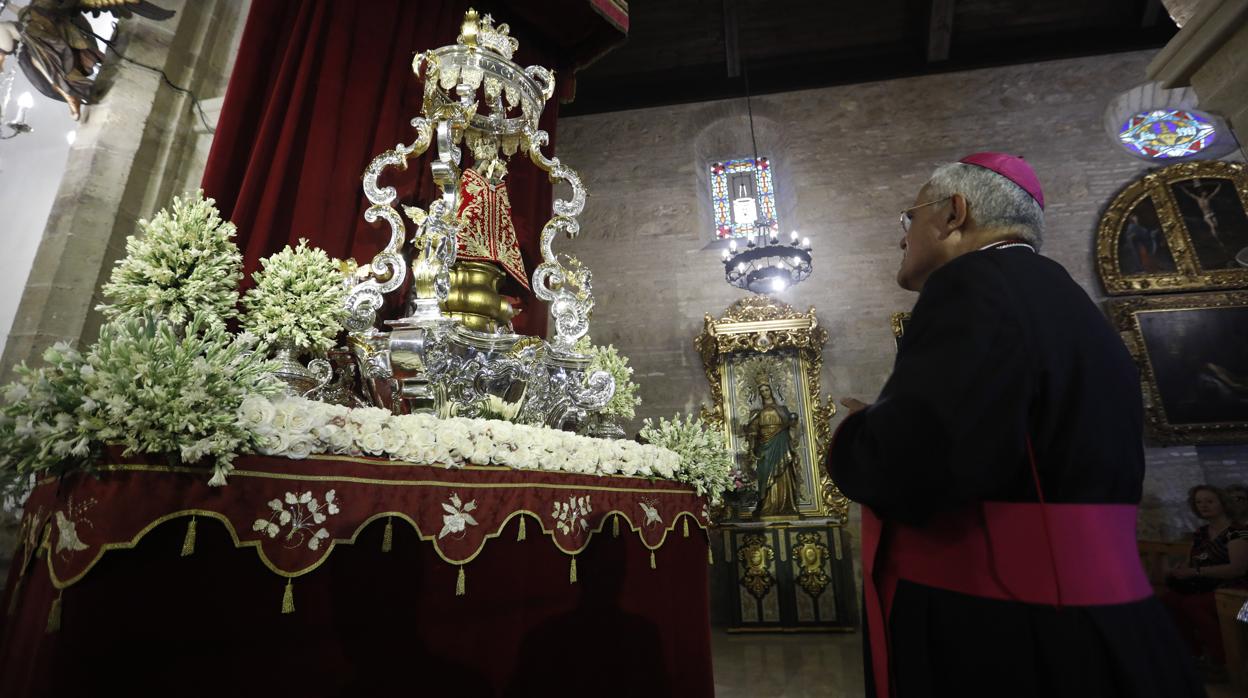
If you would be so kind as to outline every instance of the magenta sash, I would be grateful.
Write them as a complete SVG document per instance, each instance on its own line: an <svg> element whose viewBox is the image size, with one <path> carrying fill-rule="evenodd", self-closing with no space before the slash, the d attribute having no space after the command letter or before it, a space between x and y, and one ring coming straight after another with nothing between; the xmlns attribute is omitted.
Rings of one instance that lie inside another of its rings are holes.
<svg viewBox="0 0 1248 698"><path fill-rule="evenodd" d="M867 614L870 630L873 670L878 698L890 696L887 627L897 582L902 579L927 586L984 598L1054 606L1093 606L1129 603L1148 598L1153 592L1141 565L1136 540L1136 505L1121 504L986 503L939 515L919 528L880 520L867 507L863 507L863 548Z"/></svg>

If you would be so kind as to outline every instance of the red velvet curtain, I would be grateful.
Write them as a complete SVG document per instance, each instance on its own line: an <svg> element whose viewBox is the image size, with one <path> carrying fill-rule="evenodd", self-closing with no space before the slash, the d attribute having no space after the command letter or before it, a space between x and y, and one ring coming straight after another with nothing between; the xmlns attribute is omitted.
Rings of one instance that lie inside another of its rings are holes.
<svg viewBox="0 0 1248 698"><path fill-rule="evenodd" d="M206 195L215 198L224 216L236 224L248 279L261 259L304 237L334 257L368 262L389 237L386 225L365 223L362 214L368 205L359 180L370 159L401 142L412 142L411 118L419 114L423 88L410 71L413 53L454 42L467 6L493 13L496 23L508 22L522 45L515 59L522 65L540 64L555 69L560 81L557 97L570 97L574 68L622 39L624 35L585 0L562 0L548 4L537 14L526 3L412 0L373 0L354 2L319 0L255 0L250 11L203 180ZM511 203L526 267L530 272L540 260L539 228L550 216L551 186L545 174L516 157L508 178ZM426 156L382 183L397 187L402 202L426 205L434 194ZM514 320L518 332L545 335L546 311L534 298L521 295L523 313ZM550 100L540 122L551 137L553 151L558 100Z"/></svg>

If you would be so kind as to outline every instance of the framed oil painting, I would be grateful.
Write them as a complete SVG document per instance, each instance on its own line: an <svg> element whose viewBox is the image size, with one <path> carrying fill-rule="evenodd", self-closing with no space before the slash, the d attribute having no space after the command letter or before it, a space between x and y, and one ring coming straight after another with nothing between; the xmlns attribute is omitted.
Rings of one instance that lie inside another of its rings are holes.
<svg viewBox="0 0 1248 698"><path fill-rule="evenodd" d="M812 310L803 313L765 296L750 296L731 305L721 319L706 315L702 334L695 340L711 387L713 406L703 412L704 419L722 428L727 444L735 456L734 489L726 498L727 505L719 520L734 521L827 518L838 524L848 520L848 500L834 487L823 466L830 439L830 420L837 410L830 397L826 402L821 398L820 378L822 351L828 337Z"/></svg>
<svg viewBox="0 0 1248 698"><path fill-rule="evenodd" d="M1109 295L1198 290L1222 290L1248 287L1248 176L1243 164L1214 161L1195 161L1159 169L1130 184L1116 196L1103 215L1097 232L1096 259L1101 280Z"/></svg>
<svg viewBox="0 0 1248 698"><path fill-rule="evenodd" d="M1146 412L1147 433L1151 441L1158 444L1248 443L1248 291L1240 291L1111 300L1109 313L1140 366Z"/></svg>

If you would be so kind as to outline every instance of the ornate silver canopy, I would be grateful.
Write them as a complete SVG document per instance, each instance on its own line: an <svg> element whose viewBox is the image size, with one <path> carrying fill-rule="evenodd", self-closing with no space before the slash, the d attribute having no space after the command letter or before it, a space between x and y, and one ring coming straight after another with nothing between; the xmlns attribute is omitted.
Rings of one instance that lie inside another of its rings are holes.
<svg viewBox="0 0 1248 698"><path fill-rule="evenodd" d="M574 239L581 230L577 218L585 205L585 190L576 171L542 152L550 137L537 127L544 105L554 92L554 73L539 65L522 68L510 60L518 45L505 24L494 28L491 17L468 10L457 43L416 54L412 65L414 74L425 83L422 115L411 120L417 135L410 145L400 144L376 157L364 172L363 187L371 205L364 214L367 222L385 221L391 233L387 244L350 278L347 325L371 399L398 412L429 411L444 415L491 416L560 428L580 428L588 415L602 408L614 392L614 381L604 371L588 372L589 359L573 347L586 334L593 305L589 270L572 257L554 252L553 243L560 231ZM555 336L549 341L507 333L485 334L459 326L443 313L458 245L461 165L465 155L460 145L467 146L474 170L501 178L508 166L503 157L522 152L554 181L569 184L572 198L556 198L540 238L542 260L530 277L535 295L550 304ZM425 153L432 144L435 148L431 169L439 195L425 208L404 205L399 212L396 189L377 184L386 169L406 169L408 161ZM400 288L408 278L408 258L410 253L411 288L404 318L385 323L392 328L388 335L374 327L383 296ZM416 226L407 251L407 224Z"/></svg>

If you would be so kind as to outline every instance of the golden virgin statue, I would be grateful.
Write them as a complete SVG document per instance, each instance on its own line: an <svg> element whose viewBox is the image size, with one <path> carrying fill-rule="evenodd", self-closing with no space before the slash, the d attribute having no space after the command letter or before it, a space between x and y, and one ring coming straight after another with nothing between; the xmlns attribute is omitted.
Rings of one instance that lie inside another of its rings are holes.
<svg viewBox="0 0 1248 698"><path fill-rule="evenodd" d="M772 386L767 382L760 381L757 388L761 407L752 411L743 431L749 447L749 456L753 464L757 479L760 498L755 510L755 516L796 516L800 485L799 470L800 460L796 446L796 431L799 424L798 416L776 400Z"/></svg>

